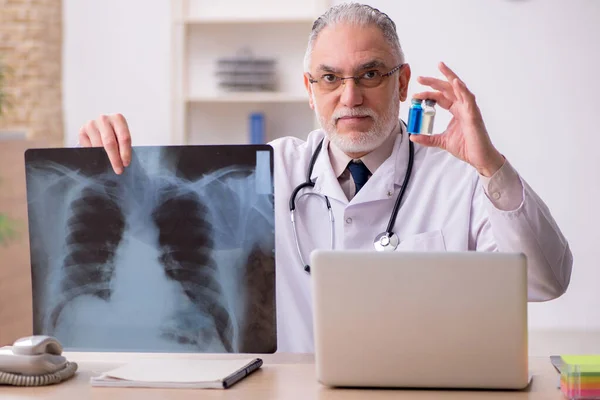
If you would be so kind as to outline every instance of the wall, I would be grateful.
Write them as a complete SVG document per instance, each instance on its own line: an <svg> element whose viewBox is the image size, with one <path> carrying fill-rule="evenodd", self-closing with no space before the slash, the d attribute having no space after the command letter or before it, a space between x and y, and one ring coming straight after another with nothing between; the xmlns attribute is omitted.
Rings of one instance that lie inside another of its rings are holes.
<svg viewBox="0 0 600 400"><path fill-rule="evenodd" d="M71 146L76 145L79 129L87 120L97 118L100 114L123 113L128 120L136 145L165 144L169 137L170 121L170 0L101 0L64 0L65 39L64 44L64 92L66 127L65 144Z"/></svg>
<svg viewBox="0 0 600 400"><path fill-rule="evenodd" d="M26 132L29 139L43 140L46 146L61 146L63 141L63 128L61 79L62 37L62 0L0 0L0 63L9 67L10 71L6 81L6 91L10 98L11 108L7 109L0 121L0 130L18 131Z"/></svg>
<svg viewBox="0 0 600 400"><path fill-rule="evenodd" d="M414 75L438 75L436 63L443 59L463 78L476 95L493 141L546 202L571 244L575 262L571 286L563 298L547 303L530 305L530 324L532 328L600 329L600 292L595 288L600 276L595 248L598 235L595 228L600 222L600 210L595 203L600 191L600 182L597 178L600 160L594 152L599 143L599 124L594 117L600 105L597 97L600 87L596 69L600 62L600 51L596 41L600 34L597 18L600 13L600 2L592 0L531 0L527 1L491 0L431 0L426 2L403 0L372 0L371 4L379 7L395 20ZM100 113L121 112L128 116L136 144L167 143L169 139L169 1L65 0L65 106L67 122L67 143L74 144L80 124ZM435 126L440 130L450 119L442 112ZM409 92L419 90L418 85L413 81ZM403 104L402 114L406 117L407 104Z"/></svg>
<svg viewBox="0 0 600 400"><path fill-rule="evenodd" d="M19 337L31 334L31 290L27 215L23 153L28 147L61 146L63 142L62 87L61 67L62 57L62 0L0 0L0 62L8 71L4 88L11 106L3 109L3 114L0 118L0 346L11 343Z"/></svg>
<svg viewBox="0 0 600 400"><path fill-rule="evenodd" d="M0 346L11 344L18 338L32 334L32 296L31 287L29 234L27 219L25 176L25 169L23 161L23 153L27 148L38 147L45 144L19 139L4 140L0 139L0 287ZM8 230L6 224L8 220Z"/></svg>
<svg viewBox="0 0 600 400"><path fill-rule="evenodd" d="M598 115L600 86L597 70L600 60L600 48L596 39L600 36L600 2L592 0L558 0L530 1L432 0L428 1L390 0L374 0L369 3L381 9L396 21L400 38L415 79L418 75L440 76L436 63L443 60L463 79L476 96L492 140L546 202L570 243L574 257L574 267L570 289L561 299L546 303L530 305L530 325L532 329L577 329L588 330L600 328L600 291L596 288L600 278L597 255L600 214L597 199L600 194L600 158L596 155L600 143ZM436 130L442 130L450 119L446 111L436 122ZM413 79L409 95L424 89ZM405 118L408 106L405 102L401 112Z"/></svg>

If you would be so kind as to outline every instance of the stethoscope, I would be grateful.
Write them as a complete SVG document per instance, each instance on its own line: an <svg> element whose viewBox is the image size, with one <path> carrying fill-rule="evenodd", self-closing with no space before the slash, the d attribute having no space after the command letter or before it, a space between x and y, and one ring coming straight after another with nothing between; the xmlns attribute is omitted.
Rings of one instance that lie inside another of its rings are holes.
<svg viewBox="0 0 600 400"><path fill-rule="evenodd" d="M374 246L377 251L395 251L400 242L399 238L393 231L393 227L406 189L410 179L414 156L414 147L413 142L409 140L409 159L406 174L399 194L394 205L387 227L386 231L377 235L374 241ZM297 186L293 191L290 197L289 203L291 219L298 254L306 272L310 274L310 266L305 262L301 252L295 219L296 206L295 201L300 190L307 188L314 188L315 182L311 180L311 177L316 160L322 149L323 141L322 139L311 157L307 174L306 181ZM305 195L315 195L324 198L326 205L330 221L330 233L331 249L334 249L334 218L330 202L327 196L311 192ZM402 120L402 124L406 127L406 125Z"/></svg>

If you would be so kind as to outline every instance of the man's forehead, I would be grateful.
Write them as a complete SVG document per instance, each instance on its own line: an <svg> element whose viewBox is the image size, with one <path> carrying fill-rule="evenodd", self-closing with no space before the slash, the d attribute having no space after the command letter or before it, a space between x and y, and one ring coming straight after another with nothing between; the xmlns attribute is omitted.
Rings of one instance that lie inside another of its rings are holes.
<svg viewBox="0 0 600 400"><path fill-rule="evenodd" d="M358 62L353 65L332 65L325 63L321 63L316 65L316 71L322 72L341 73L347 70L355 71L359 71L371 69L381 69L388 68L387 63L383 60L379 58L373 58L369 60L364 62Z"/></svg>
<svg viewBox="0 0 600 400"><path fill-rule="evenodd" d="M342 23L324 28L319 34L314 44L311 59L311 69L328 69L353 71L370 67L389 67L393 62L393 55L391 46L384 36L379 27L372 25L366 26Z"/></svg>

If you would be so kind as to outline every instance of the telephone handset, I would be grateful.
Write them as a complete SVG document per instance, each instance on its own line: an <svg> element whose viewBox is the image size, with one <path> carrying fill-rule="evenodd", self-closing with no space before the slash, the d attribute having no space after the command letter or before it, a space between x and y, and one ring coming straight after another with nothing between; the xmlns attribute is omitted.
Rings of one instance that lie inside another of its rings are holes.
<svg viewBox="0 0 600 400"><path fill-rule="evenodd" d="M35 386L46 385L60 382L73 376L77 368L77 363L69 362L62 354L63 348L59 341L54 337L43 335L35 335L19 339L10 346L0 347L0 385L5 384L19 386Z"/></svg>

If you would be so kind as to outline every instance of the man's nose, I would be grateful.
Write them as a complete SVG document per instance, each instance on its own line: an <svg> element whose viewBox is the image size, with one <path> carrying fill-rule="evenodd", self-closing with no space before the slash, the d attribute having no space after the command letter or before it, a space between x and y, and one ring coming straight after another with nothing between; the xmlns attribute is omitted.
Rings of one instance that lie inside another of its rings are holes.
<svg viewBox="0 0 600 400"><path fill-rule="evenodd" d="M363 101L363 97L362 92L360 88L356 83L354 79L345 79L342 85L341 91L342 90L340 101L344 106L349 107L353 107L361 105Z"/></svg>

